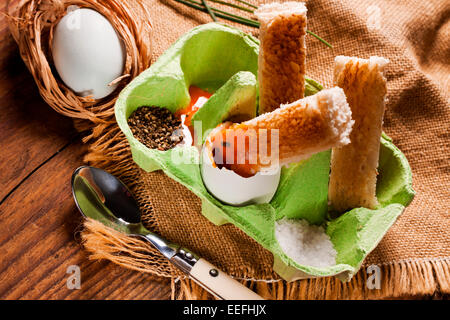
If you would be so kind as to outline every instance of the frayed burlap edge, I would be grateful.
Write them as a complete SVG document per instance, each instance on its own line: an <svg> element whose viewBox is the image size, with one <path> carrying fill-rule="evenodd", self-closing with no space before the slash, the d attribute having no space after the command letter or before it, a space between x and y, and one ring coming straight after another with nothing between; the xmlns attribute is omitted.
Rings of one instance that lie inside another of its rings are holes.
<svg viewBox="0 0 450 320"><path fill-rule="evenodd" d="M380 289L370 289L366 284L368 280L368 275L364 267L348 282L344 283L334 277L299 280L292 282L287 282L279 278L265 279L255 279L246 268L239 268L240 277L231 276L256 292L266 299L287 300L356 299L379 299L421 295L450 294L450 257L437 259L415 259L385 263L379 265L381 278ZM172 299L212 299L211 295L193 281L178 271L155 249L150 245L142 240L124 235L93 220L86 220L81 236L86 249L91 252L90 259L106 259L121 266L141 272L150 273L158 276L171 278ZM128 142L116 124L102 124L93 129L93 134L85 138L85 142L93 140L84 159L93 165L103 168L120 177L131 186L137 181L135 165L131 158ZM146 219L143 223L151 229L153 221Z"/></svg>
<svg viewBox="0 0 450 320"><path fill-rule="evenodd" d="M263 280L237 280L253 290L266 299L287 300L326 300L349 299L360 300L364 299L403 298L409 296L430 296L438 292L445 294L450 293L450 257L442 259L424 259L391 263L380 265L381 283L380 289L375 288L371 289L366 285L368 276L363 267L349 282L345 283L333 277L302 280L291 282L280 280L269 281ZM173 294L172 299L211 299L210 295L202 288L190 279L185 279L172 278L172 287L177 289Z"/></svg>
<svg viewBox="0 0 450 320"><path fill-rule="evenodd" d="M386 263L379 265L381 278L379 289L375 288L371 289L367 284L369 278L364 267L349 282L345 283L334 277L301 280L292 282L287 282L280 279L253 279L249 277L234 278L259 294L266 299L287 300L303 299L307 300L366 299L392 298L419 295L432 295L437 292L446 294L450 293L450 257L438 259L417 259ZM91 252L90 259L97 260L105 259L126 268L159 276L171 278L172 299L203 300L213 297L193 281L178 271L166 260L148 243L137 238L127 236L91 219L87 219L84 225L85 228L81 234L83 243L86 249Z"/></svg>

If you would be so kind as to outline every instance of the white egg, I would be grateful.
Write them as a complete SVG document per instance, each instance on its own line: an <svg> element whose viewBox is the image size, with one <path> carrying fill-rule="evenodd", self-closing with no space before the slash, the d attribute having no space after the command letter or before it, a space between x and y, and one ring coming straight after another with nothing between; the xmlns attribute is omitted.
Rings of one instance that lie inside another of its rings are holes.
<svg viewBox="0 0 450 320"><path fill-rule="evenodd" d="M125 61L125 50L123 44L113 26L103 15L92 9L81 8L71 11L60 20L55 29L52 46L52 56L57 72L66 85L74 91L77 95L84 96L92 95L95 100L105 97L115 90L117 85L107 86L110 82L122 75Z"/></svg>
<svg viewBox="0 0 450 320"><path fill-rule="evenodd" d="M255 204L267 203L271 201L278 187L281 174L279 170L271 174L264 174L258 173L252 177L246 178L242 177L234 172L225 168L220 169L213 166L205 148L202 150L201 173L204 184L207 190L216 198L224 203L235 206L241 206Z"/></svg>

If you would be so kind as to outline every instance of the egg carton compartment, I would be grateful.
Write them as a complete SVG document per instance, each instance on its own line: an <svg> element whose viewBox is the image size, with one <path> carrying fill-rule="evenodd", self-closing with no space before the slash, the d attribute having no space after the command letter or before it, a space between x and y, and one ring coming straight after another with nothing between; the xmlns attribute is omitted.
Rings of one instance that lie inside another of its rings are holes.
<svg viewBox="0 0 450 320"><path fill-rule="evenodd" d="M175 113L190 103L189 86L194 85L214 93L202 109L211 111L202 115L202 120L208 128L219 124L228 115L220 108L228 103L235 92L245 87L257 89L256 83L259 43L257 39L235 28L216 23L211 23L194 28L174 43L152 66L137 77L120 93L115 106L116 121L129 142L134 161L145 171L163 170L166 175L185 186L202 200L202 215L217 225L233 223L274 255L274 270L283 278L289 281L304 278L335 276L347 282L359 269L365 258L376 246L413 198L411 170L405 157L385 135L381 140L377 196L380 204L377 209L356 208L332 220L328 215L327 199L331 152L327 151L316 154L304 161L282 168L278 189L270 202L237 207L224 204L212 196L206 189L201 176L199 148L193 146L177 147L167 151L149 149L134 137L126 121L133 111L142 106L157 106L166 108ZM303 219L312 224L323 226L337 253L335 265L327 267L314 267L299 264L283 252L275 237L275 222L285 217L292 219ZM305 95L312 95L322 88L316 81L307 78ZM257 107L256 100L253 107L256 113Z"/></svg>

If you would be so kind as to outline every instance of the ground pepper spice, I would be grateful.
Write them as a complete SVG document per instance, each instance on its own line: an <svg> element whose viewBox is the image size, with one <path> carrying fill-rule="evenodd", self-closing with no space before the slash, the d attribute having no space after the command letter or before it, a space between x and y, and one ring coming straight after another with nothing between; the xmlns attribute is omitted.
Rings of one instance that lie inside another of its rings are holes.
<svg viewBox="0 0 450 320"><path fill-rule="evenodd" d="M152 149L157 149L161 151L169 150L174 147L182 141L184 137L182 131L182 125L181 120L176 117L167 109L154 106L143 106L133 112L128 119L128 124L135 138L148 147Z"/></svg>

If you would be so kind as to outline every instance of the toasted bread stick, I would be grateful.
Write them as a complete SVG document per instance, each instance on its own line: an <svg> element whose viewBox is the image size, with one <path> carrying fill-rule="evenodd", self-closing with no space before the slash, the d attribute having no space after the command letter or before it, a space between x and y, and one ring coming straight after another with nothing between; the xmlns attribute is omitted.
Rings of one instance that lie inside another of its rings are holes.
<svg viewBox="0 0 450 320"><path fill-rule="evenodd" d="M259 110L260 114L273 111L282 104L290 103L304 97L306 53L305 40L307 20L307 10L304 4L300 2L286 2L284 3L271 3L262 6L254 12L260 22L260 49L258 63L258 78L260 91Z"/></svg>
<svg viewBox="0 0 450 320"><path fill-rule="evenodd" d="M350 143L349 137L353 123L350 110L344 92L341 88L336 87L331 89L324 90L316 94L281 107L272 112L261 115L251 120L238 124L227 124L217 128L209 137L213 157L215 162L243 176L251 176L260 171L271 171L283 165L302 160L314 154L337 146L341 146ZM245 135L248 137L248 142L244 147L238 143L240 137ZM252 149L250 141L257 146ZM230 160L229 154L235 155Z"/></svg>
<svg viewBox="0 0 450 320"><path fill-rule="evenodd" d="M355 121L350 137L351 143L343 147L333 148L332 153L331 171L329 187L329 201L332 210L340 212L357 207L375 208L377 206L376 189L377 171L379 156L380 141L385 104L386 90L386 80L383 73L388 60L380 57L373 57L367 59L339 56L335 58L335 73L334 77L335 85L343 88L352 111L352 116Z"/></svg>

